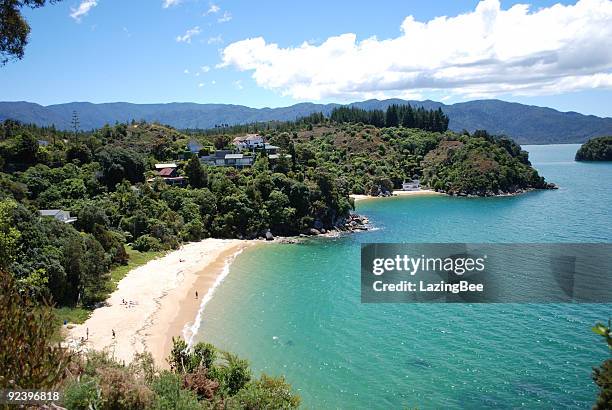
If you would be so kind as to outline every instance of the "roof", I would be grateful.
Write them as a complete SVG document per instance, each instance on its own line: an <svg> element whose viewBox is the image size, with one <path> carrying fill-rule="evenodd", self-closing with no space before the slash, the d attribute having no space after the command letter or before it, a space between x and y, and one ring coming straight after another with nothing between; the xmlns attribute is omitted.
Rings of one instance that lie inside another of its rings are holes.
<svg viewBox="0 0 612 410"><path fill-rule="evenodd" d="M245 156L242 154L226 154L225 157L225 159L241 159Z"/></svg>
<svg viewBox="0 0 612 410"><path fill-rule="evenodd" d="M157 170L165 168L177 168L177 164L175 163L158 163L160 164L155 164L155 167Z"/></svg>
<svg viewBox="0 0 612 410"><path fill-rule="evenodd" d="M175 170L175 168L164 168L160 170L159 169L158 175L163 176L171 176Z"/></svg>
<svg viewBox="0 0 612 410"><path fill-rule="evenodd" d="M242 142L245 140L246 140L247 136L238 136L233 139L234 144L235 143Z"/></svg>
<svg viewBox="0 0 612 410"><path fill-rule="evenodd" d="M281 155L286 158L291 158L291 155L289 154L271 154L267 156L269 157L267 158L272 159L279 159Z"/></svg>
<svg viewBox="0 0 612 410"><path fill-rule="evenodd" d="M267 150L280 149L280 147L269 144L265 144L265 149Z"/></svg>
<svg viewBox="0 0 612 410"><path fill-rule="evenodd" d="M263 137L261 135L257 134L247 134L246 136L246 140L250 141L254 140L263 139Z"/></svg>
<svg viewBox="0 0 612 410"><path fill-rule="evenodd" d="M41 210L39 211L41 216L54 216L63 211L58 209L44 209L46 210Z"/></svg>

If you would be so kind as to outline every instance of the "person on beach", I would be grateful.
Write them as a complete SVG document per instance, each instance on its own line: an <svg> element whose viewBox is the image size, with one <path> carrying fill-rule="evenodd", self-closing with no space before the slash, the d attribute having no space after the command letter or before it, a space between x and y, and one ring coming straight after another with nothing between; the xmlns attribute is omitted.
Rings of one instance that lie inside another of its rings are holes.
<svg viewBox="0 0 612 410"><path fill-rule="evenodd" d="M89 330L87 326L86 331L86 340L88 340L89 336Z"/></svg>
<svg viewBox="0 0 612 410"><path fill-rule="evenodd" d="M198 293L199 292L195 291L195 296L196 300L198 297Z"/></svg>
<svg viewBox="0 0 612 410"><path fill-rule="evenodd" d="M112 337L114 340L115 336L115 332L113 328L112 330Z"/></svg>

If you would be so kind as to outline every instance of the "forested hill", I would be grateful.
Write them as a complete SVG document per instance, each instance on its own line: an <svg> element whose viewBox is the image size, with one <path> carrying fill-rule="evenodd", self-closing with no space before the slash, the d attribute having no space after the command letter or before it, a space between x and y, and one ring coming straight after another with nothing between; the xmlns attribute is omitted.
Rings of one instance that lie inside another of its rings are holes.
<svg viewBox="0 0 612 410"><path fill-rule="evenodd" d="M182 103L154 104L109 103L97 104L82 102L44 106L26 102L0 102L0 120L12 119L41 126L54 125L60 129L70 129L73 112L78 112L81 130L89 130L99 128L106 124L129 121L133 119L170 125L179 129L211 128L218 124L242 124L260 121L281 120L293 120L319 111L328 116L339 104L324 104L302 103L286 107L257 109L239 105ZM381 101L371 100L349 104L356 107L369 110L376 109L385 109L392 104L406 104L427 109L441 109L450 118L449 129L457 131L485 129L494 134L506 134L522 144L567 143L582 143L593 137L612 134L612 118L604 118L571 112L560 112L553 109L506 102L498 100L480 100L448 105L432 101L407 101L394 99Z"/></svg>

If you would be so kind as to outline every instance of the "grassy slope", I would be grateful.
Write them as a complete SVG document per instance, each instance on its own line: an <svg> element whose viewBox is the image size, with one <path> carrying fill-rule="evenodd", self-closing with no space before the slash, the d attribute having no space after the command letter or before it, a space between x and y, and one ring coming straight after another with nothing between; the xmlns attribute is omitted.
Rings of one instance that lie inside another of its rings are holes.
<svg viewBox="0 0 612 410"><path fill-rule="evenodd" d="M119 266L114 267L111 271L111 287L109 292L113 292L116 288L119 281L131 270L145 264L150 261L163 255L164 251L154 252L140 252L127 247L126 250L129 256L129 261L127 265ZM55 308L54 310L58 327L62 326L65 319L70 323L82 323L88 319L93 309L82 307L63 307L61 308Z"/></svg>

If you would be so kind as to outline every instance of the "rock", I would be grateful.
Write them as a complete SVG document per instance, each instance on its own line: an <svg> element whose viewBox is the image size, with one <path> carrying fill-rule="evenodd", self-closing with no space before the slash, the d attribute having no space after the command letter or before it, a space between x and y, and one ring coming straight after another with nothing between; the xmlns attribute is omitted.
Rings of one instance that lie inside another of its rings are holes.
<svg viewBox="0 0 612 410"><path fill-rule="evenodd" d="M314 228L312 228L309 230L309 234L312 235L319 235L320 233L320 231Z"/></svg>
<svg viewBox="0 0 612 410"><path fill-rule="evenodd" d="M275 239L274 238L273 234L269 231L267 231L265 235L267 241L271 241Z"/></svg>
<svg viewBox="0 0 612 410"><path fill-rule="evenodd" d="M322 228L320 232L322 233L320 234L326 234L327 232L325 228Z"/></svg>

